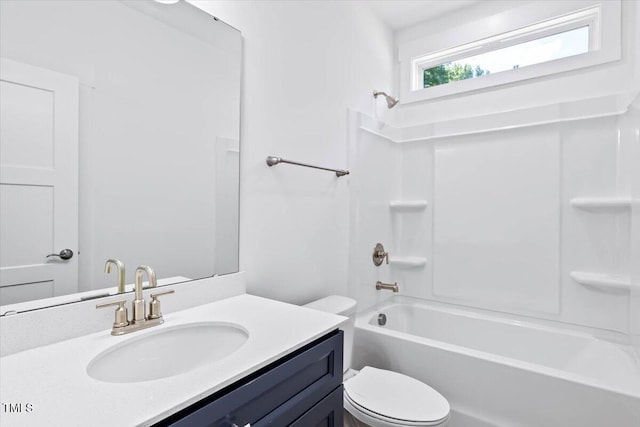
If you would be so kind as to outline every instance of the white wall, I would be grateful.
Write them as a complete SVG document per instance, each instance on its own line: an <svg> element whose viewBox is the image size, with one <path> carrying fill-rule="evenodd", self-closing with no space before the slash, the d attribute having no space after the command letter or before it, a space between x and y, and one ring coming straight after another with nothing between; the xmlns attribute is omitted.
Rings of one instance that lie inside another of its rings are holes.
<svg viewBox="0 0 640 427"><path fill-rule="evenodd" d="M384 118L386 108L381 100L377 105L372 96L372 90L388 90L392 86L393 38L391 31L361 2L194 1L193 3L242 31L244 44L241 150L241 215L240 268L247 271L247 288L250 293L296 303L335 293L347 294L349 184L351 176L338 178L331 173L288 165L266 166L265 159L268 155L335 168L345 168L347 164L347 110L350 106Z"/></svg>
<svg viewBox="0 0 640 427"><path fill-rule="evenodd" d="M426 101L401 104L398 109L398 125L405 126L507 111L534 106L554 104L590 97L640 90L640 69L636 64L639 59L639 45L636 41L640 14L640 4L636 1L622 1L622 60L597 66L519 82ZM396 48L410 43L414 40L426 37L436 40L450 28L461 28L461 33L479 31L478 26L485 27L504 18L509 13L517 17L518 11L532 4L534 8L545 8L545 1L510 1L484 1L452 13L444 20L440 19L426 22L396 32ZM400 76L398 72L396 84L399 84ZM547 2L551 5L559 2Z"/></svg>

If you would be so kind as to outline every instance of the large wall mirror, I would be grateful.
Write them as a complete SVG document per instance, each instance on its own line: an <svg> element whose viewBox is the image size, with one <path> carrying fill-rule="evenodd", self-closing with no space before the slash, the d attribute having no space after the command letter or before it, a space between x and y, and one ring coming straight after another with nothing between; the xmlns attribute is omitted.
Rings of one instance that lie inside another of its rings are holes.
<svg viewBox="0 0 640 427"><path fill-rule="evenodd" d="M238 31L185 1L173 4L152 0L41 1L1 0L0 5L1 106L0 301L4 313L8 307L30 308L97 297L115 289L118 277L114 264L110 274L105 273L106 260L116 259L124 262L126 290L131 291L136 266L149 265L155 270L160 285L238 271L239 136L241 56L241 36Z"/></svg>

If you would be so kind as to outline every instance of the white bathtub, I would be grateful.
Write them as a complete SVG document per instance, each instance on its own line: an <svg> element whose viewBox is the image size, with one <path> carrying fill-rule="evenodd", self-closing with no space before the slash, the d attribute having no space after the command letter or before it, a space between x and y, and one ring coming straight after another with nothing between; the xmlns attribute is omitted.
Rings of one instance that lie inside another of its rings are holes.
<svg viewBox="0 0 640 427"><path fill-rule="evenodd" d="M504 427L640 427L640 359L629 347L598 339L588 333L483 313L401 297L394 298L358 315L356 322L354 359L353 366L358 369L365 365L388 369L410 375L432 386L451 402L453 413L451 427L499 426ZM385 326L378 326L379 313L385 313L387 322Z"/></svg>

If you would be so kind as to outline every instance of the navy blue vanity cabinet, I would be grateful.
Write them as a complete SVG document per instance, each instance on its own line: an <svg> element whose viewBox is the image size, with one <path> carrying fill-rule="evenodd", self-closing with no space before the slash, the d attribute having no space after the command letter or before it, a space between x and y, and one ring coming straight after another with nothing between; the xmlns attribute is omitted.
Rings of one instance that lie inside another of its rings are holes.
<svg viewBox="0 0 640 427"><path fill-rule="evenodd" d="M341 385L294 422L291 427L343 427L343 386Z"/></svg>
<svg viewBox="0 0 640 427"><path fill-rule="evenodd" d="M155 426L190 427L230 427L234 426L243 427L247 425L254 427L317 426L342 427L343 396L342 379L343 331L336 330L231 385L161 421Z"/></svg>

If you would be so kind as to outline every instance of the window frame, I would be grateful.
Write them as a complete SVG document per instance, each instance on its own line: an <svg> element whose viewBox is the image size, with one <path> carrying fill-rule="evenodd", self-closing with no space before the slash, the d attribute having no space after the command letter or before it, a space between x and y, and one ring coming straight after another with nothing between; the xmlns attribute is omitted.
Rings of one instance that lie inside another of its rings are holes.
<svg viewBox="0 0 640 427"><path fill-rule="evenodd" d="M426 100L447 96L587 67L621 59L621 6L619 0L598 2L592 1L575 2L570 10L561 10L557 8L533 13L533 5L520 8L522 15L531 17L529 21L517 20L511 25L487 25L489 33L476 32L475 38L472 31L466 39L457 38L457 42L452 42L447 39L456 39L450 35L463 30L461 26L454 27L442 37L446 41L439 46L426 38L399 46L399 54L401 65L401 104ZM583 27L589 26L589 52L579 54L531 65L512 70L502 71L477 78L455 81L440 85L424 88L424 70L449 62L527 42L533 40ZM489 17L483 21L508 21L513 11ZM480 20L472 24L480 28L484 22Z"/></svg>

